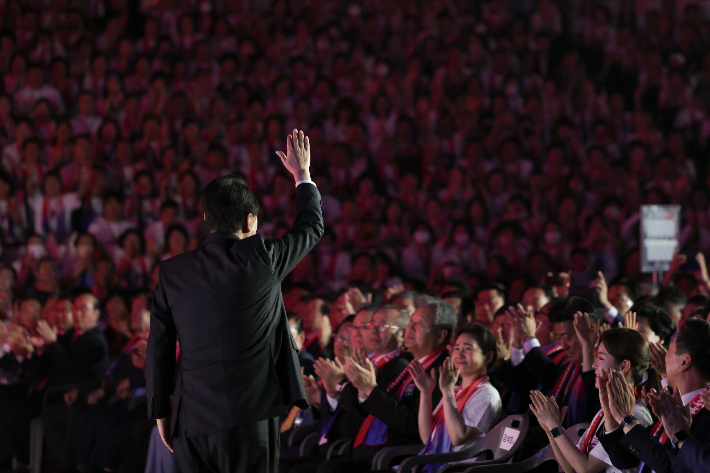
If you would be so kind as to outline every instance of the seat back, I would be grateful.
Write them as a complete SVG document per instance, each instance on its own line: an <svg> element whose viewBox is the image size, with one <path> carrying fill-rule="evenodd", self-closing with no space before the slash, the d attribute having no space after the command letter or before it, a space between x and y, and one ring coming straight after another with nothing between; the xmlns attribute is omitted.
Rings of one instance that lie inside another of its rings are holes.
<svg viewBox="0 0 710 473"><path fill-rule="evenodd" d="M476 457L486 454L486 458L481 458L481 460L493 460L499 463L508 461L522 444L527 433L529 422L527 415L510 415L501 421L476 444L476 448L479 452Z"/></svg>
<svg viewBox="0 0 710 473"><path fill-rule="evenodd" d="M525 460L516 463L475 466L465 470L466 473L521 473L533 470L548 462L543 471L556 471L564 473L556 458L552 446L549 444L533 456ZM581 423L566 429L566 434L574 444L577 444L584 433L589 426L589 423Z"/></svg>

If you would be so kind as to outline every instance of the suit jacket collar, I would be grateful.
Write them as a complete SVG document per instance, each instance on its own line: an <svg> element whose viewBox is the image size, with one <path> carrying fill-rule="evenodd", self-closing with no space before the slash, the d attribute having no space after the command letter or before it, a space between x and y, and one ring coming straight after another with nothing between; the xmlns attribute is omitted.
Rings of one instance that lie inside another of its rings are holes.
<svg viewBox="0 0 710 473"><path fill-rule="evenodd" d="M203 245L207 244L207 243L219 240L227 239L234 240L242 240L238 236L232 233L219 232L213 232L208 235L204 240Z"/></svg>

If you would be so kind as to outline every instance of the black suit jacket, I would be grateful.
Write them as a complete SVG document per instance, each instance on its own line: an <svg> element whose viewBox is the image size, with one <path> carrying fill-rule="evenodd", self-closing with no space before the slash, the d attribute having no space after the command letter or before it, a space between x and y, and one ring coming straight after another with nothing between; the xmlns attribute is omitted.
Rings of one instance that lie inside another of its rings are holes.
<svg viewBox="0 0 710 473"><path fill-rule="evenodd" d="M704 471L710 471L710 450L707 443L703 444L699 442L696 439L692 438L685 441L672 463L672 468L675 473L692 473Z"/></svg>
<svg viewBox="0 0 710 473"><path fill-rule="evenodd" d="M300 373L297 349L290 332L281 292L281 281L318 242L324 231L319 192L313 184L303 183L296 188L296 217L292 227L281 239L265 240L262 235L241 239L233 234L215 232L209 235L200 248L174 257L162 263L154 297L148 346L146 379L149 418L163 418L172 415L173 427L177 421L180 403L186 417L180 421L188 436L203 435L283 415L294 404L304 409L308 407ZM175 372L176 337L180 343L181 355L180 364ZM169 399L174 387L173 408Z"/></svg>
<svg viewBox="0 0 710 473"><path fill-rule="evenodd" d="M672 465L679 451L668 439L664 445L650 433L652 426L645 428L643 426L637 425L624 436L623 429L617 429L610 433L599 437L600 442L608 454L613 465L618 469L631 468L638 466L640 460L644 461L648 472L652 470L658 473L672 473ZM703 409L694 418L691 427L691 434L694 439L706 445L710 442L710 412Z"/></svg>
<svg viewBox="0 0 710 473"><path fill-rule="evenodd" d="M48 364L50 371L49 381L48 385L75 385L82 393L86 393L100 385L101 377L109 364L109 354L108 343L102 331L97 326L88 330L73 340L74 327L46 347L42 355Z"/></svg>

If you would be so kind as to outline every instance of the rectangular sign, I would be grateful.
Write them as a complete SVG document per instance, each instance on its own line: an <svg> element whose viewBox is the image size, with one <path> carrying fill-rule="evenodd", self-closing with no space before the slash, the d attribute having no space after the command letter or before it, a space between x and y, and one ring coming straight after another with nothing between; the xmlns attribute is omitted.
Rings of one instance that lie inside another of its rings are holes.
<svg viewBox="0 0 710 473"><path fill-rule="evenodd" d="M641 271L645 273L668 270L675 252L679 245L680 221L680 206L663 206L650 205L641 207L641 233L640 237L641 245Z"/></svg>

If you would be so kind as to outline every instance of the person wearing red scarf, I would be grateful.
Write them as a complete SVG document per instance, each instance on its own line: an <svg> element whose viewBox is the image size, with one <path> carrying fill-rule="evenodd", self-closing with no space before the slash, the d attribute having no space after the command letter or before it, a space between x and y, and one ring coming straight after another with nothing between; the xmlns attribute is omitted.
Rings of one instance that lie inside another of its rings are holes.
<svg viewBox="0 0 710 473"><path fill-rule="evenodd" d="M610 378L610 371L615 371L620 379L631 387L636 388L647 376L646 389L660 389L660 380L657 374L651 370L651 359L648 344L642 335L636 330L629 328L619 328L606 331L600 336L595 361L591 363L590 357L585 354L584 365L590 364L595 373L596 379L595 386L598 390L602 408L594 417L590 426L575 446L566 435L558 435L561 431L561 414L553 398L547 398L536 390L532 395L532 409L547 434L556 456L566 472L573 471L595 473L600 471L615 473L621 471L614 467L605 448L599 441L600 434L617 429L619 425L611 411L607 383ZM645 427L652 423L651 413L641 399L638 389L635 389L635 402L633 408L633 416ZM575 327L581 338L588 338L583 335L591 326L587 317L579 312L575 318ZM594 337L596 342L596 331Z"/></svg>
<svg viewBox="0 0 710 473"><path fill-rule="evenodd" d="M425 446L419 455L449 453L467 448L480 439L496 424L502 414L502 403L499 393L489 382L487 374L488 368L495 362L497 353L496 341L492 331L483 325L477 323L460 327L457 331L452 357L445 360L438 373L438 384L443 394L442 400L432 412L432 394L437 383L437 373L433 368L428 374L418 361L413 362L411 370L416 386L422 392L419 408L419 434ZM428 473L437 472L444 464L426 464L422 471ZM461 385L455 386L460 375Z"/></svg>
<svg viewBox="0 0 710 473"><path fill-rule="evenodd" d="M609 393L609 402L612 415L620 425L618 429L600 436L600 442L609 455L613 465L619 469L634 468L640 473L654 472L661 473L671 473L672 465L679 452L677 445L688 436L705 445L710 444L710 412L703 408L704 404L702 394L709 389L710 381L710 322L700 319L692 318L687 320L681 329L671 342L669 349L665 356L665 368L668 386L674 388L679 401L688 409L687 416L693 422L689 431L666 432L661 421L649 427L642 427L637 420L627 419L633 413L634 397L633 390L620 380L607 383L612 389ZM652 408L658 396L649 395Z"/></svg>

